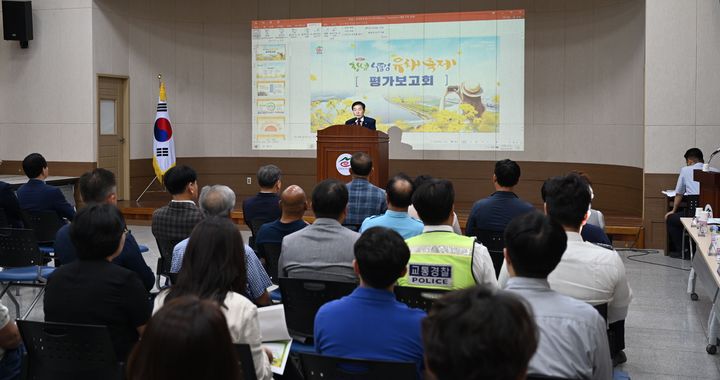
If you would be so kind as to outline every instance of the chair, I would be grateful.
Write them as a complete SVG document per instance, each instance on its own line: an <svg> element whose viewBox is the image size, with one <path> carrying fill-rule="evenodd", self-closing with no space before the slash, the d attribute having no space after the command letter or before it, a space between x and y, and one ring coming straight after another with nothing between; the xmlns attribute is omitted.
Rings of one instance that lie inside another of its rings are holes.
<svg viewBox="0 0 720 380"><path fill-rule="evenodd" d="M9 221L5 212L3 208L0 208L0 228L6 228L10 227Z"/></svg>
<svg viewBox="0 0 720 380"><path fill-rule="evenodd" d="M43 245L51 245L54 243L57 232L63 225L61 220L57 213L53 211L49 211L33 212L23 211L23 216L26 222L27 222L26 227L34 230L38 244Z"/></svg>
<svg viewBox="0 0 720 380"><path fill-rule="evenodd" d="M357 287L357 283L280 277L279 282L288 330L292 337L303 342L310 341L314 334L314 322L315 316L320 307L330 301L340 298L349 294Z"/></svg>
<svg viewBox="0 0 720 380"><path fill-rule="evenodd" d="M234 344L238 357L243 375L242 380L257 380L257 376L255 370L254 363L249 344Z"/></svg>
<svg viewBox="0 0 720 380"><path fill-rule="evenodd" d="M504 231L475 230L475 235L479 241L488 249L492 261L496 276L498 278L504 259L503 253L504 245Z"/></svg>
<svg viewBox="0 0 720 380"><path fill-rule="evenodd" d="M256 250L255 239L259 230L263 224L273 221L269 219L263 218L256 218L249 221L248 225L251 231L251 235L249 239L248 244L253 250Z"/></svg>
<svg viewBox="0 0 720 380"><path fill-rule="evenodd" d="M43 256L36 241L34 232L29 229L22 229L0 228L0 265L3 269L0 273L0 283L7 284L0 293L0 298L7 293L16 308L16 317L20 317L20 307L18 302L9 290L10 286L23 287L37 287L41 288L33 300L23 319L30 313L43 294L46 280L56 268L42 266Z"/></svg>
<svg viewBox="0 0 720 380"><path fill-rule="evenodd" d="M278 284L278 264L281 251L281 243L262 243L262 250L264 253L267 272L273 284Z"/></svg>
<svg viewBox="0 0 720 380"><path fill-rule="evenodd" d="M390 380L414 380L418 379L418 372L415 363L409 362L399 362L353 359L347 359L308 353L300 353L300 359L304 376L306 380Z"/></svg>
<svg viewBox="0 0 720 380"><path fill-rule="evenodd" d="M604 304L594 305L593 306L603 318L606 322L607 321L608 311L608 304L606 303L602 303Z"/></svg>
<svg viewBox="0 0 720 380"><path fill-rule="evenodd" d="M161 277L165 277L169 281L171 280L169 275L172 262L173 250L175 246L182 240L174 240L160 239L156 238L156 241L160 255L157 262L156 273L156 285L159 290L165 287L160 285Z"/></svg>
<svg viewBox="0 0 720 380"><path fill-rule="evenodd" d="M427 289L411 287L394 286L394 292L397 300L406 304L410 307L424 310L425 312L429 311L436 299L437 299L449 292L448 290L438 289Z"/></svg>
<svg viewBox="0 0 720 380"><path fill-rule="evenodd" d="M32 380L43 380L48 379L59 380L122 379L122 367L117 361L109 332L105 326L86 325L17 320L17 324L27 352L25 374L25 379Z"/></svg>
<svg viewBox="0 0 720 380"><path fill-rule="evenodd" d="M686 204L684 211L684 216L694 218L696 208L700 207L699 200L699 195L686 195L682 197ZM688 242L690 250L691 258L694 253L695 244L685 229L683 229L681 240L681 257L684 261L685 257L685 238L687 237Z"/></svg>

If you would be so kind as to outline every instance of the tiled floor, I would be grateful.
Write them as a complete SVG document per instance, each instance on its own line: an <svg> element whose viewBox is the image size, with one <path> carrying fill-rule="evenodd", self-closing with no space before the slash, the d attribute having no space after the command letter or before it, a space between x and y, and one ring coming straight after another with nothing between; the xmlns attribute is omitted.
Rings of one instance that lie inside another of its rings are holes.
<svg viewBox="0 0 720 380"><path fill-rule="evenodd" d="M627 258L638 253L624 251L620 253L625 261L627 273L634 294L634 298L626 323L626 353L629 360L620 369L627 372L633 380L694 379L720 379L720 354L715 356L708 355L705 350L706 340L707 318L711 304L711 295L698 285L697 291L700 297L699 301L691 301L685 291L688 271L633 261L638 260L678 267L689 268L688 262L655 254L632 258ZM151 250L144 255L148 265L154 268L158 257L157 248L148 226L131 226L131 230L139 243L147 245ZM28 305L34 295L35 290L23 290L20 297L21 305ZM28 318L35 320L42 320L43 316L41 301ZM5 297L2 302L10 307L12 315L14 310ZM246 240L248 236L247 230L243 235Z"/></svg>

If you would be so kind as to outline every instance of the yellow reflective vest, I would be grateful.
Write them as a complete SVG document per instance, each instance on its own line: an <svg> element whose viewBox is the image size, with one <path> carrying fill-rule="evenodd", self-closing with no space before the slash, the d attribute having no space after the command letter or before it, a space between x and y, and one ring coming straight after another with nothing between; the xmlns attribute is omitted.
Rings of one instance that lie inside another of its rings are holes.
<svg viewBox="0 0 720 380"><path fill-rule="evenodd" d="M454 290L474 286L476 282L472 272L472 264L475 238L459 235L452 232L438 231L430 231L406 240L411 253L406 275L398 280L398 285L402 286Z"/></svg>

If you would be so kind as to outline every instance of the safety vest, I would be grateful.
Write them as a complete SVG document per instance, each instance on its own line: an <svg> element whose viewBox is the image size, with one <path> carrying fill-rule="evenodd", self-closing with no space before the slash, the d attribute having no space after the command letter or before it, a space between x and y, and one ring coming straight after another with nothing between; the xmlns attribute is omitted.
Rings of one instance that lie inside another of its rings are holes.
<svg viewBox="0 0 720 380"><path fill-rule="evenodd" d="M476 282L472 273L472 264L475 238L459 235L452 232L438 231L424 233L406 240L411 253L406 275L398 280L398 285L402 286L454 290L474 286Z"/></svg>

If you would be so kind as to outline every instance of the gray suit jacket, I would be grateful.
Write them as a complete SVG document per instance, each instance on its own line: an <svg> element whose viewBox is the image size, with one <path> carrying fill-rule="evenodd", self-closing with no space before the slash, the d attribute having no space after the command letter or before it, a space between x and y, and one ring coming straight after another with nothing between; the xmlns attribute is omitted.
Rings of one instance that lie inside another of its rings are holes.
<svg viewBox="0 0 720 380"><path fill-rule="evenodd" d="M317 218L313 224L284 237L278 266L280 276L335 281L348 281L357 282L358 278L353 270L352 263L354 256L353 246L360 234L344 227L335 220L327 218Z"/></svg>

